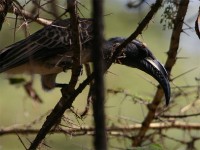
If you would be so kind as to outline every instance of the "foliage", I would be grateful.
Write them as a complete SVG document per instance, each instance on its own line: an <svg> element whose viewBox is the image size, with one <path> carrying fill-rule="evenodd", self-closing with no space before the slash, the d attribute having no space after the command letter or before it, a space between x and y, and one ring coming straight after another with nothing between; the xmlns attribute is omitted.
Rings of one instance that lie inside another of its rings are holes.
<svg viewBox="0 0 200 150"><path fill-rule="evenodd" d="M173 29L174 25L174 21L177 14L177 10L178 6L177 8L177 3L173 1L165 1L164 6L164 11L161 16L160 23L163 24L163 30L172 29Z"/></svg>

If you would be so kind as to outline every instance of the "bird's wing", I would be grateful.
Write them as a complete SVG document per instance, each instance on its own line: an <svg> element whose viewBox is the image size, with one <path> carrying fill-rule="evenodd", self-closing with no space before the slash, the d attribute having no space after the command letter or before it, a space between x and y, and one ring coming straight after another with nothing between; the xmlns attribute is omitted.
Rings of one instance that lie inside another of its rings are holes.
<svg viewBox="0 0 200 150"><path fill-rule="evenodd" d="M11 45L0 51L0 72L3 72L23 64L29 61L47 58L56 55L65 51L72 50L70 49L71 41L70 20L68 19L66 20L59 20L52 23L52 25L49 25L45 27L33 34L27 38ZM80 24L83 28L82 30L83 40L87 40L86 35L88 28L84 25L89 25L91 24L81 22L85 20L81 20Z"/></svg>

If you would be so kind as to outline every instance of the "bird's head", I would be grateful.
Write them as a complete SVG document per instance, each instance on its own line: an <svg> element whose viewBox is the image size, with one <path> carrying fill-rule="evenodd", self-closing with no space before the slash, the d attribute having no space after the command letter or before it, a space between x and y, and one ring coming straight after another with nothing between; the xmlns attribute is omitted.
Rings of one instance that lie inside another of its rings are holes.
<svg viewBox="0 0 200 150"><path fill-rule="evenodd" d="M116 59L116 63L122 64L130 67L137 68L145 72L150 75L158 81L162 87L165 93L166 105L168 105L170 100L170 86L167 72L161 63L155 58L150 50L141 42L137 40L134 40L125 47L127 48L124 48L122 54ZM120 38L116 37L118 38L113 38L109 40L108 40L106 45L110 52L112 53L113 45L117 45L121 43L125 40L124 38Z"/></svg>

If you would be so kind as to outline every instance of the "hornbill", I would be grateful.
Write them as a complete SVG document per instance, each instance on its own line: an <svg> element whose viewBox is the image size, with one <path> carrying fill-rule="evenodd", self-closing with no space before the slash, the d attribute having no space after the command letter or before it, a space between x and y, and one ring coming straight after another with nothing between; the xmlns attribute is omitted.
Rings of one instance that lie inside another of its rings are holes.
<svg viewBox="0 0 200 150"><path fill-rule="evenodd" d="M59 20L55 21L50 25L48 25L31 35L25 39L15 43L5 48L0 51L0 73L5 72L9 74L17 74L26 72L32 74L40 74L43 87L46 89L52 89L60 84L55 83L57 74L68 69L72 68L73 61L72 36L72 32L70 26L70 18L65 20ZM122 54L116 59L116 63L140 69L155 78L160 84L165 92L166 104L168 104L170 99L170 87L167 73L165 69L156 59L148 48L141 42L137 40L132 40L123 50ZM80 37L82 46L81 57L81 65L92 61L91 55L92 47L93 36L92 35L93 30L92 25L92 19L79 19ZM116 46L123 42L126 38L116 37L111 39L103 41L103 54L105 62L109 60L115 50Z"/></svg>

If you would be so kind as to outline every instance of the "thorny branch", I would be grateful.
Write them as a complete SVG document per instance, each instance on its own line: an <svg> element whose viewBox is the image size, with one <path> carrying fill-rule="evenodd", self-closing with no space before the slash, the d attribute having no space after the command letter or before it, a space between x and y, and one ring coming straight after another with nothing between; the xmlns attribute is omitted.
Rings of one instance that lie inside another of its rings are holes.
<svg viewBox="0 0 200 150"><path fill-rule="evenodd" d="M26 19L31 19L29 20L34 21L42 25L48 25L52 23L52 21L50 20L39 17L37 13L36 15L29 12L19 5L19 3L14 3L13 1L13 3L9 9L8 12L11 13L15 14L16 16L20 16Z"/></svg>
<svg viewBox="0 0 200 150"><path fill-rule="evenodd" d="M68 2L68 8L70 15L71 22L72 34L72 38L73 46L72 44L73 54L73 61L72 72L71 79L69 83L70 86L66 88L72 88L67 90L69 91L67 92L73 92L74 89L78 80L79 74L80 76L81 66L81 57L82 45L80 37L80 31L78 18L77 9L77 1L75 0L67 0ZM67 94L68 96L68 93Z"/></svg>
<svg viewBox="0 0 200 150"><path fill-rule="evenodd" d="M174 121L170 122L166 122L168 123L163 122L157 123L151 123L149 127L150 130L154 130L171 129L189 130L193 129L194 130L199 130L200 128L200 123L190 123L179 121ZM68 134L73 136L86 135L93 135L95 131L94 127L92 126L83 126L79 127L75 126L76 127L71 126L70 128L66 128L62 127L56 128L49 131L48 134L55 133L63 133ZM129 125L113 126L105 128L108 135L116 135L122 133L128 134L131 132L140 130L142 124L133 124ZM19 127L7 127L5 128L1 128L0 131L0 136L2 136L12 134L30 134L37 134L39 130L39 129Z"/></svg>
<svg viewBox="0 0 200 150"><path fill-rule="evenodd" d="M61 89L62 95L61 99L60 100L54 108L53 110L47 118L42 127L38 133L36 137L32 143L29 148L30 150L35 149L36 149L48 133L52 128L54 126L58 124L59 124L60 120L66 109L72 108L71 107L71 106L77 95L84 89L87 84L82 84L83 86L80 85L78 89L76 90L75 91L75 86L76 86L78 79L79 74L80 76L80 53L82 48L79 34L80 33L79 30L78 18L76 9L76 0L68 0L68 8L70 13L70 17L72 24L71 23L72 29L72 39L73 47L74 51L73 58L72 75L70 80L69 85L67 85ZM80 90L81 87L83 87L84 88Z"/></svg>
<svg viewBox="0 0 200 150"><path fill-rule="evenodd" d="M14 1L8 0L2 0L0 3L0 30L3 23L7 13L11 13L16 15L17 17L20 16L24 19L28 19L32 21L34 21L40 24L46 26L44 25L49 25L53 22L51 20L45 19L41 17L40 18L38 13L36 13L30 12L26 10L25 10L23 6L21 6L19 2L15 0ZM37 4L36 8L37 7L40 9L44 8L38 4L36 3L38 2L33 1L36 6ZM53 15L57 18L58 18L57 13L58 12L54 12ZM52 1L51 4L52 8L53 6L55 7L54 3L54 1ZM68 10L66 8L65 14ZM51 12L46 12L49 13ZM55 9L54 7L54 11Z"/></svg>
<svg viewBox="0 0 200 150"><path fill-rule="evenodd" d="M174 27L172 33L170 47L168 52L168 56L167 60L165 64L165 67L168 72L169 76L171 73L171 71L176 61L177 53L179 46L180 35L182 31L182 29L184 18L186 14L189 2L189 0L183 0L185 1L180 1L178 10L176 18L174 23ZM149 106L149 111L144 120L142 124L142 126L137 136L133 138L133 142L132 145L135 146L141 145L143 137L144 137L148 129L150 124L153 120L156 112L156 110L164 94L163 91L159 85L158 88L153 100L153 101Z"/></svg>
<svg viewBox="0 0 200 150"><path fill-rule="evenodd" d="M111 59L111 63L114 62L115 62L115 60L117 57L118 56L121 54L123 48L127 46L126 45L136 38L139 34L142 34L142 32L149 23L160 7L162 3L162 0L157 0L155 4L153 5L152 5L151 9L147 15L145 17L139 24L135 31L122 43L117 47Z"/></svg>

